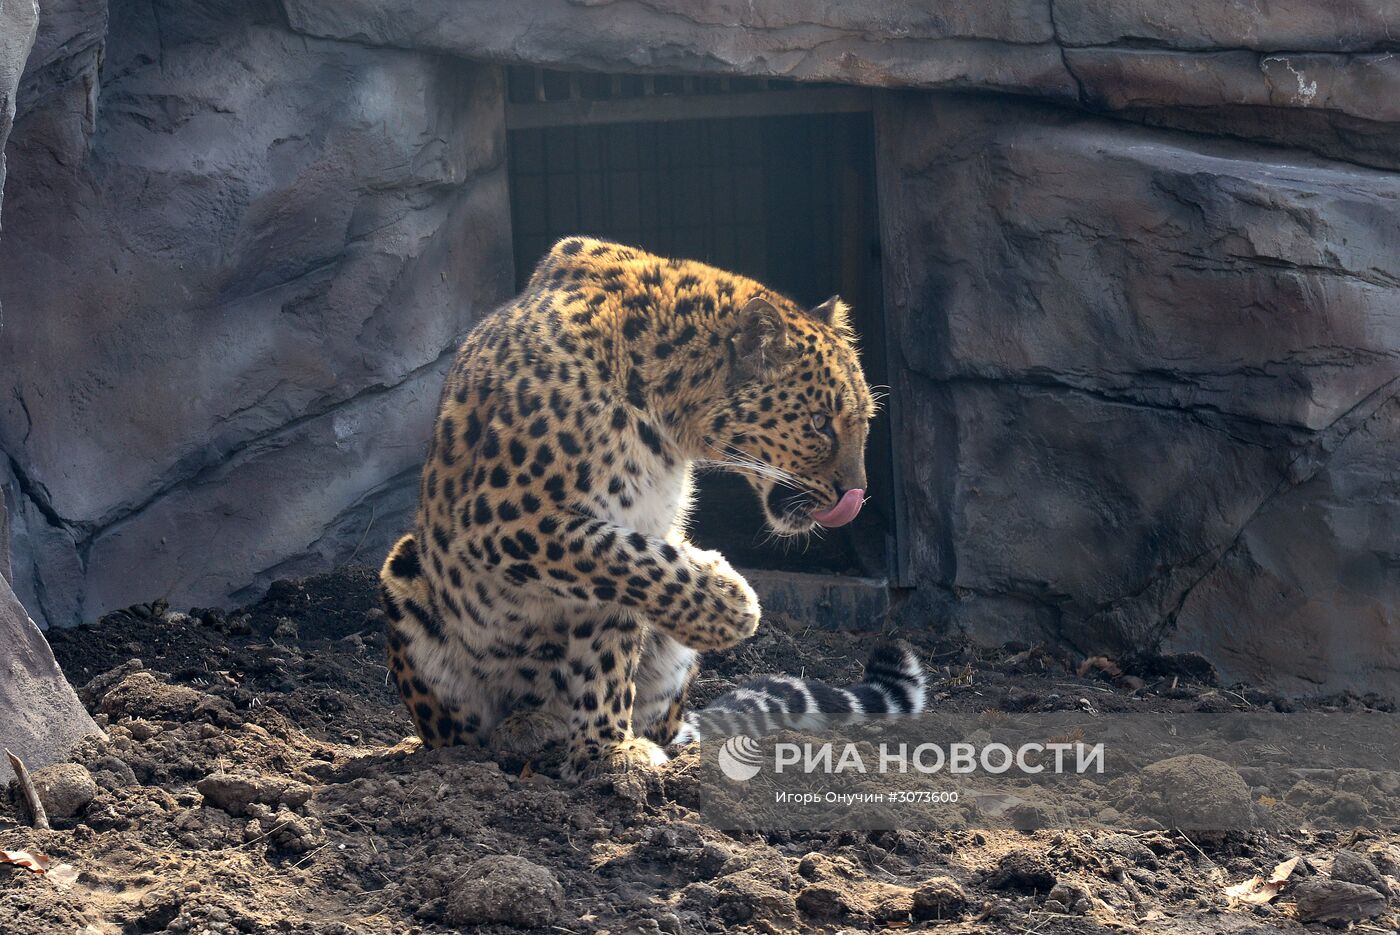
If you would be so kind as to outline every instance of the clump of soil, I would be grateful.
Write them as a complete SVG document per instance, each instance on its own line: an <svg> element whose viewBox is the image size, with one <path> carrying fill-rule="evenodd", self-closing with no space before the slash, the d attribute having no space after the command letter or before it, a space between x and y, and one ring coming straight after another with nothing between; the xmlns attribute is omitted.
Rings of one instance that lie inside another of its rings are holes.
<svg viewBox="0 0 1400 935"><path fill-rule="evenodd" d="M49 832L29 830L15 806L0 794L0 849L42 852L71 870L46 876L0 863L0 929L7 933L436 933L462 930L643 933L835 931L901 928L950 932L1202 933L1306 930L1289 895L1261 905L1229 904L1223 889L1301 855L1294 879L1310 881L1303 918L1393 932L1400 838L1377 834L1239 834L1208 842L1175 832L939 831L725 833L680 803L697 763L692 751L655 771L572 786L514 763L503 767L472 748L422 751L385 676L383 630L371 572L352 569L299 582L278 582L259 603L234 613L141 605L80 629L50 633L56 655L108 737L85 741L52 781L66 796ZM936 675L935 703L959 710L1225 710L1245 705L1288 707L1292 702L1261 692L1218 688L1202 660L1161 658L1084 666L1031 646L985 652L915 633L912 640ZM842 681L858 677L868 639L770 619L755 640L708 658L695 690L700 703L754 674L779 670ZM1331 706L1365 706L1367 699L1339 698Z"/></svg>

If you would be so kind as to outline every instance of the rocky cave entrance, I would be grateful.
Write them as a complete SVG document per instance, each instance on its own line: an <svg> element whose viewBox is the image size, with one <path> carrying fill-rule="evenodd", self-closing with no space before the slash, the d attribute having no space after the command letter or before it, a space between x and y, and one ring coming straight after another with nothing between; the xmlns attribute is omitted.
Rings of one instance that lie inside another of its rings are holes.
<svg viewBox="0 0 1400 935"><path fill-rule="evenodd" d="M695 258L751 276L810 306L839 293L852 305L870 384L888 384L876 195L874 123L868 90L787 85L766 81L572 73L519 67L510 69L506 117L517 286L523 286L539 256L561 237L581 233L629 243L659 254ZM718 472L700 476L692 537L705 547L720 549L742 568L886 579L896 564L893 459L888 415L882 413L873 427L867 458L871 497L861 521L800 546L768 541L757 501L743 479Z"/></svg>

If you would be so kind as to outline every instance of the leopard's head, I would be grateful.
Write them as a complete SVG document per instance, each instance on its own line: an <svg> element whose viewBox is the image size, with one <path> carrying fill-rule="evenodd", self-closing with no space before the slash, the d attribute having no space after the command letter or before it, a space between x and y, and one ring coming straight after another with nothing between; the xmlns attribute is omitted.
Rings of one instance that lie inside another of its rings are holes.
<svg viewBox="0 0 1400 935"><path fill-rule="evenodd" d="M781 537L809 533L815 525L834 527L850 523L860 510L868 486L863 454L876 405L861 368L845 304L835 297L807 312L779 297L756 296L740 309L727 342L728 370L726 399L715 401L708 426L709 457L744 475L759 497L768 527Z"/></svg>

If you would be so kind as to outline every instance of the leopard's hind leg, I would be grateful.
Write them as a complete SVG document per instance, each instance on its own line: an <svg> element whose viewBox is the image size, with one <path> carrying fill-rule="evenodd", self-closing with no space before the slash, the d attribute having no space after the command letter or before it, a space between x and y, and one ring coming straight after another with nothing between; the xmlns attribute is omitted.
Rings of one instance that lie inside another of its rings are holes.
<svg viewBox="0 0 1400 935"><path fill-rule="evenodd" d="M479 715L444 700L417 671L407 652L407 644L401 632L391 623L389 628L388 647L388 662L391 675L414 724L416 733L426 746L433 749L456 744L479 742L481 719Z"/></svg>
<svg viewBox="0 0 1400 935"><path fill-rule="evenodd" d="M412 650L415 644L427 644L443 639L442 627L434 612L414 537L406 534L392 549L381 571L381 596L388 619L387 652L390 673L414 723L417 734L427 747L434 748L480 741L488 725L483 712L457 701L450 701L432 687L430 678L415 664Z"/></svg>

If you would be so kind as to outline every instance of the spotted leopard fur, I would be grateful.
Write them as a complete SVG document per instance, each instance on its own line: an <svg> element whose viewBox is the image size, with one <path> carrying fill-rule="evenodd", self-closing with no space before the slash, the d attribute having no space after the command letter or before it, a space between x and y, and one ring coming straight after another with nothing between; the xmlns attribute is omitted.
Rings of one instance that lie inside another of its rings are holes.
<svg viewBox="0 0 1400 935"><path fill-rule="evenodd" d="M809 311L752 280L691 261L666 259L620 245L575 236L561 241L540 261L523 293L481 321L464 342L448 376L422 477L415 529L392 549L381 572L391 672L425 745L476 742L527 754L554 740L567 740L566 777L658 763L681 728L697 652L731 646L755 632L761 609L752 588L721 556L685 541L693 467L713 462L746 475L775 534L796 537L812 530L812 515L866 485L863 454L874 403L861 369L844 305L835 298Z"/></svg>

